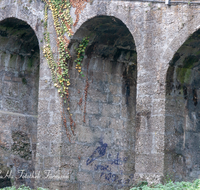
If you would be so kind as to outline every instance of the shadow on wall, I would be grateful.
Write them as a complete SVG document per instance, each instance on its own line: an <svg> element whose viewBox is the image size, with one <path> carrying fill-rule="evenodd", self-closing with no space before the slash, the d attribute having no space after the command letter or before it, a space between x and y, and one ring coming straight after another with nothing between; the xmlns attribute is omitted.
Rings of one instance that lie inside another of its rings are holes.
<svg viewBox="0 0 200 190"><path fill-rule="evenodd" d="M108 187L116 189L121 187L128 188L132 184L135 171L135 162L134 158L135 152L134 146L135 142L135 119L136 97L137 58L135 44L132 36L128 29L119 19L109 16L98 16L89 20L82 25L75 34L69 45L70 52L72 56L70 64L70 71L71 85L69 89L70 99L70 105L72 116L76 123L76 128L75 132L76 136L71 135L71 144L69 141L64 128L63 131L63 147L62 151L61 170L62 175L71 173L68 183L72 185L76 180L79 182L85 179L76 178L82 174L88 176L88 184L95 183L100 187L104 187L103 183ZM89 42L81 67L84 77L75 69L76 65L75 60L77 57L76 49L84 37L89 37ZM67 123L69 133L70 130L70 123ZM68 107L64 105L66 112Z"/></svg>
<svg viewBox="0 0 200 190"><path fill-rule="evenodd" d="M179 49L175 54L173 58L169 64L170 64L167 75L166 82L166 120L165 143L165 174L176 181L188 180L189 181L199 178L200 174L200 106L199 102L200 94L200 30L198 30L186 40L186 41Z"/></svg>
<svg viewBox="0 0 200 190"><path fill-rule="evenodd" d="M0 169L4 177L7 173L12 177L6 180L0 180L0 187L11 186L11 179L16 177L17 180L14 181L14 185L26 184L33 188L33 181L30 179L19 178L21 174L18 170L25 170L25 172L29 173L34 171L34 162L36 150L37 120L39 74L39 47L37 38L32 28L24 21L13 18L8 18L0 22Z"/></svg>

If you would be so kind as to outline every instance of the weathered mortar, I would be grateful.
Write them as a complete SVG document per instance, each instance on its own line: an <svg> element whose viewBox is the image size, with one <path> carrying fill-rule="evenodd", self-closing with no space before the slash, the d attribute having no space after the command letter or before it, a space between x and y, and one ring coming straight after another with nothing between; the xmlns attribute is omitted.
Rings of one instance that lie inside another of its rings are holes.
<svg viewBox="0 0 200 190"><path fill-rule="evenodd" d="M76 57L72 58L70 69L71 83L70 92L71 96L70 101L71 112L76 124L76 128L75 132L76 136L71 138L71 144L69 141L64 128L62 133L63 135L62 141L61 174L65 175L69 175L69 179L61 184L71 184L71 187L76 188L77 184L72 184L77 181L80 185L80 189L86 188L90 183L94 189L101 189L106 188L117 189L119 188L128 189L133 182L135 170L134 164L135 120L136 76L136 67L137 61L134 41L130 33L124 24L119 20L114 17L109 17L101 16L92 19L83 24L73 37L70 46L70 52L73 55L79 42L85 35L90 37L90 42L89 46L86 50L86 55L83 61L82 69L85 76L81 77L75 69L75 63L73 62ZM86 105L86 112L84 117L84 108ZM66 123L69 127L70 122ZM84 98L87 93L87 99Z"/></svg>
<svg viewBox="0 0 200 190"><path fill-rule="evenodd" d="M199 125L199 107L198 103L199 99L199 76L199 43L200 45L199 30L191 36L187 40L176 53L170 64L171 66L168 72L167 88L166 113L166 131L165 150L166 156L165 160L166 174L172 176L176 180L187 180L191 181L199 177L200 173L199 169L200 167L200 158Z"/></svg>
<svg viewBox="0 0 200 190"><path fill-rule="evenodd" d="M136 151L132 158L135 172L134 181L143 179L152 182L159 182L164 174L167 163L165 159L168 156L165 151L164 144L168 145L168 141L163 137L169 133L168 124L165 126L167 119L166 111L168 110L165 94L166 74L169 67L172 73L167 78L174 83L173 77L178 73L179 82L196 85L190 81L191 69L185 68L180 70L168 65L176 52L188 37L198 29L200 17L199 10L199 5L177 4L172 4L172 6L167 6L162 3L151 3L127 1L95 1L87 4L85 9L81 12L79 22L73 31L77 31L81 25L90 19L100 15L111 16L122 21L129 30L134 39L137 53L137 90L136 101L136 127L132 128L134 136L129 138L134 141L132 149ZM130 153L128 146L121 146L120 141L126 144L126 134L121 133L118 139L116 126L120 128L127 122L119 117L119 120L123 120L123 124L119 122L110 129L110 119L105 121L105 128L99 124L104 125L102 116L103 110L99 105L107 104L111 107L128 108L121 86L125 87L125 80L121 77L116 77L120 80L113 85L120 86L120 92L118 95L125 104L113 105L117 99L114 94L115 87L111 93L109 85L114 82L108 77L121 73L116 69L123 64L119 59L115 64L110 64L112 58L108 56L107 50L114 54L106 43L110 43L112 38L105 36L102 41L106 44L100 44L91 56L89 72L89 82L99 87L99 93L95 94L96 90L88 92L86 123L76 128L81 129L75 138L78 145L75 146L76 143L68 144L65 129L61 127L61 110L60 99L52 82L48 65L41 51L40 58L39 96L38 109L37 140L36 171L51 170L52 174L55 174L59 176L63 173L70 172L72 178L69 180L50 179L42 178L37 181L37 185L47 187L51 189L96 189L99 185L98 189L116 189L115 184L102 184L95 177L98 171L92 172L94 167L82 169L81 161L86 164L87 156L91 155L95 149L109 143L105 142L105 138L100 142L102 134L109 136L109 128L112 132L112 138L107 138L113 146L122 149L126 149ZM43 25L41 21L44 16L43 8L44 4L39 1L25 1L27 0L16 1L12 0L8 1L0 1L0 20L10 17L14 17L26 21L36 33L41 50L43 37ZM180 112L181 118L186 117L183 113L185 96L189 97L193 107L190 111L194 112L198 110L192 109L199 106L194 104L193 96L196 92L198 98L198 91L192 90L189 93L187 85L182 90L178 91L185 94L178 94L171 98L175 100L177 98L182 101L180 109L170 107L171 112L176 114ZM81 117L80 122L83 117L77 103L81 95L74 92L79 89L78 84L84 88L85 84L84 78L79 80L71 74L72 78L72 86L75 85L72 104L73 114ZM51 45L55 56L57 56L57 52L55 37L55 32L53 28L51 13L49 11L49 28L51 39ZM17 96L15 86L11 85L11 81L5 81L8 87L5 92L13 98ZM112 72L103 73L103 77L99 71L94 74L95 69L100 68L107 63L110 67ZM11 57L10 67L13 73L12 63L15 59L15 55L12 57L2 53L1 57L4 61ZM108 113L109 109L104 109L107 114L115 114L109 117L115 120L117 116L122 116L113 108L112 112ZM176 164L178 173L182 174L183 166ZM181 129L176 139L182 140ZM23 132L18 135L27 142ZM88 59L88 56L84 62L85 73ZM9 122L10 116L0 121ZM108 86L108 91L103 91L105 84ZM4 162L4 170L7 170L7 163ZM1 155L9 156L5 150ZM72 7L71 13L73 16L75 11ZM88 151L82 152L83 148L88 148ZM100 64L104 56L104 64ZM18 104L9 109L17 108ZM4 125L10 130L9 124ZM78 179L85 179L84 183ZM186 61L191 59L194 57L189 57ZM103 100L106 93L105 103ZM102 163L107 160L101 159ZM86 140L92 143L85 143ZM1 35L6 35L3 31ZM71 43L76 44L76 40ZM126 63L123 68L127 68ZM96 124L91 122L96 120ZM116 149L112 150L116 154ZM79 116L76 112L80 111ZM115 172L118 173L119 167ZM113 141L117 138L119 141ZM106 47L105 51L101 50ZM90 183L92 178L93 184ZM98 81L102 81L101 85ZM130 126L129 122L126 126ZM66 167L62 166L66 163ZM16 123L13 118L13 123Z"/></svg>
<svg viewBox="0 0 200 190"><path fill-rule="evenodd" d="M0 107L1 127L0 138L1 164L0 162L1 167L7 167L7 171L4 171L4 176L8 171L8 174L12 172L12 178L16 177L15 184L18 185L23 183L27 185L33 186L33 180L29 179L19 179L20 175L19 170L24 170L29 173L34 171L34 160L36 155L37 131L38 88L39 70L39 48L36 36L28 24L17 19L9 18L0 22L0 41L2 42L0 45L0 67L1 89L0 98L1 102Z"/></svg>

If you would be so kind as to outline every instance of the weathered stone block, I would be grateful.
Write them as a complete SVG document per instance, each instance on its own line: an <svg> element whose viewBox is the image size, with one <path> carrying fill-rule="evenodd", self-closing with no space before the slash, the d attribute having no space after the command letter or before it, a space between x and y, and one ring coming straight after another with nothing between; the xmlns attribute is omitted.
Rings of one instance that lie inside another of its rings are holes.
<svg viewBox="0 0 200 190"><path fill-rule="evenodd" d="M50 121L50 115L51 114L47 113L42 112L44 113L39 113L38 116L38 124L43 126L44 127L48 125Z"/></svg>
<svg viewBox="0 0 200 190"><path fill-rule="evenodd" d="M113 75L109 75L109 79L111 79L108 81L114 84L120 84L122 82L122 78L120 74L111 74Z"/></svg>
<svg viewBox="0 0 200 190"><path fill-rule="evenodd" d="M57 89L40 89L39 94L39 99L48 99L52 97L53 99L55 96L55 90Z"/></svg>
<svg viewBox="0 0 200 190"><path fill-rule="evenodd" d="M87 114L99 114L99 103L87 102L86 106L86 110Z"/></svg>
<svg viewBox="0 0 200 190"><path fill-rule="evenodd" d="M82 190L91 190L98 189L97 185L95 184L81 184L80 187Z"/></svg>
<svg viewBox="0 0 200 190"><path fill-rule="evenodd" d="M164 134L154 133L156 134L153 134L152 153L158 154L162 154L164 153L165 143Z"/></svg>
<svg viewBox="0 0 200 190"><path fill-rule="evenodd" d="M94 139L94 137L92 131L89 127L85 127L81 125L77 125L76 128L76 130L75 130L78 140L78 141L83 142L92 143Z"/></svg>
<svg viewBox="0 0 200 190"><path fill-rule="evenodd" d="M116 105L113 105L103 104L102 114L103 116L114 117L119 117L120 113L120 106Z"/></svg>
<svg viewBox="0 0 200 190"><path fill-rule="evenodd" d="M62 155L71 156L69 157L75 158L80 160L85 159L87 159L89 156L90 154L91 156L94 150L94 147L90 145L73 144L67 145L66 145L66 144L62 146Z"/></svg>
<svg viewBox="0 0 200 190"><path fill-rule="evenodd" d="M124 129L124 121L122 119L114 118L110 118L110 120L109 125L110 123L109 127L115 129L116 130L120 129Z"/></svg>
<svg viewBox="0 0 200 190"><path fill-rule="evenodd" d="M37 148L39 149L37 150L40 155L49 155L50 149L50 142L42 141L44 142L37 143L37 147L38 146L41 148Z"/></svg>
<svg viewBox="0 0 200 190"><path fill-rule="evenodd" d="M4 80L6 81L10 81L11 80L11 76L4 76Z"/></svg>
<svg viewBox="0 0 200 190"><path fill-rule="evenodd" d="M79 183L73 183L62 181L59 185L59 189L62 190L70 189L71 190L75 190L79 189Z"/></svg>
<svg viewBox="0 0 200 190"><path fill-rule="evenodd" d="M160 100L158 99L159 100L155 100L153 101L152 110L152 115L164 115L165 113L165 100L161 99Z"/></svg>
<svg viewBox="0 0 200 190"><path fill-rule="evenodd" d="M40 113L44 113L48 112L49 108L49 101L43 100L41 100L38 106L38 112Z"/></svg>
<svg viewBox="0 0 200 190"><path fill-rule="evenodd" d="M79 172L77 176L77 180L80 181L87 183L91 183L93 180L93 174L92 173L80 172Z"/></svg>
<svg viewBox="0 0 200 190"><path fill-rule="evenodd" d="M159 157L157 153L156 155L152 154L147 155L145 154L140 154L142 155L137 155L135 159L135 164L136 162L135 168L137 173L141 173L162 174L163 170L163 166L164 162L163 158L163 154L160 154Z"/></svg>
<svg viewBox="0 0 200 190"><path fill-rule="evenodd" d="M149 82L141 84L139 84L137 86L137 94L142 95L153 95L154 91L154 87L152 81L151 83Z"/></svg>
<svg viewBox="0 0 200 190"><path fill-rule="evenodd" d="M55 124L60 125L62 121L61 115L60 112L53 112L53 114L51 116L50 121L53 123L51 124ZM59 110L58 109L58 111L59 111Z"/></svg>
<svg viewBox="0 0 200 190"><path fill-rule="evenodd" d="M105 128L107 128L109 126L109 122L110 118L108 117L94 116L93 115L90 119L90 126L92 127L99 126Z"/></svg>
<svg viewBox="0 0 200 190"><path fill-rule="evenodd" d="M106 102L107 100L107 94L104 92L102 92L94 88L93 87L92 85L91 88L88 89L88 95L90 95L91 99L91 101L97 102L101 101L102 102Z"/></svg>
<svg viewBox="0 0 200 190"><path fill-rule="evenodd" d="M110 92L114 95L120 95L122 90L121 87L122 86L114 85L110 85L109 88Z"/></svg>
<svg viewBox="0 0 200 190"><path fill-rule="evenodd" d="M115 190L116 188L116 186L112 185L100 185L99 190Z"/></svg>
<svg viewBox="0 0 200 190"><path fill-rule="evenodd" d="M87 159L81 160L80 166L82 170L83 172L83 170L86 171L94 171L94 169L95 165L99 165L101 163L100 160L101 159L97 159L92 162L89 164L87 164L88 157Z"/></svg>
<svg viewBox="0 0 200 190"><path fill-rule="evenodd" d="M112 180L112 174L107 172L99 173L96 172L94 175L94 181L95 181L100 184L112 184L113 183ZM107 177L108 176L110 177Z"/></svg>
<svg viewBox="0 0 200 190"><path fill-rule="evenodd" d="M108 146L112 146L113 140L113 129L106 129L103 134L104 140L107 144Z"/></svg>
<svg viewBox="0 0 200 190"><path fill-rule="evenodd" d="M153 133L154 131L157 135L157 133L162 134L164 134L165 131L164 126L164 121L166 125L167 121L166 123L165 118L167 116L151 116L149 119L149 126L148 126ZM173 118L169 118L170 120L170 125L168 126L173 127Z"/></svg>
<svg viewBox="0 0 200 190"><path fill-rule="evenodd" d="M152 97L148 95L146 96L142 95L138 95L137 98L137 102L136 109L138 113L143 112L147 110L151 110L152 104Z"/></svg>
<svg viewBox="0 0 200 190"><path fill-rule="evenodd" d="M18 113L22 112L21 109L21 105L19 101L8 98L3 102L3 106L4 110L9 111L18 112Z"/></svg>
<svg viewBox="0 0 200 190"><path fill-rule="evenodd" d="M151 154L153 147L152 148L153 144L153 135L151 134L140 133L137 135L136 148L135 146L136 150L135 150L137 154Z"/></svg>

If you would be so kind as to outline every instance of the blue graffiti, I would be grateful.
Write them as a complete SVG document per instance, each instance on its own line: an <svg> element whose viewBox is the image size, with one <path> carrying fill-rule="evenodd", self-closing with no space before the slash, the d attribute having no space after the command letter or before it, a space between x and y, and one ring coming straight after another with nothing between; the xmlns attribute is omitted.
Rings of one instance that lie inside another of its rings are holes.
<svg viewBox="0 0 200 190"><path fill-rule="evenodd" d="M121 178L119 181L118 179L118 184L129 184L130 183L130 179L125 179L123 183L123 180Z"/></svg>
<svg viewBox="0 0 200 190"><path fill-rule="evenodd" d="M117 153L117 157L114 159L107 160L109 161L111 165L113 164L117 165L121 165L127 161L128 159L128 157L123 158L123 159L119 157L119 153ZM111 154L109 154L108 157L111 157Z"/></svg>
<svg viewBox="0 0 200 190"><path fill-rule="evenodd" d="M106 173L102 172L100 178L104 176L106 178L104 179L110 182L117 182L117 184L129 184L131 180L132 179L127 178L129 179L123 179L125 180L119 179L119 176L115 174L110 173ZM133 175L132 173L131 178Z"/></svg>
<svg viewBox="0 0 200 190"><path fill-rule="evenodd" d="M130 184L130 181L134 178L134 174L132 174L128 177L125 179L120 179L121 177L119 176L124 175L123 170L119 170L120 175L114 174L112 173L111 169L111 165L122 165L128 161L129 157L124 157L124 158L119 156L119 153L117 153L116 157L112 157L112 155L110 154L108 154L108 163L106 164L100 165L102 164L95 164L94 166L94 170L96 171L100 171L102 172L100 176L100 178L104 177L104 179L110 182L114 182L118 184L124 184L122 185L129 184ZM105 156L107 147L108 146L105 142L104 144L102 138L99 143L101 145L97 147L90 157L87 158L86 165L88 165L92 163L92 162L101 157Z"/></svg>
<svg viewBox="0 0 200 190"><path fill-rule="evenodd" d="M131 179L126 179L125 182L125 184L129 184L130 180Z"/></svg>
<svg viewBox="0 0 200 190"><path fill-rule="evenodd" d="M97 147L96 149L88 159L87 158L86 165L88 165L94 161L95 160L99 158L104 156L106 153L107 144L105 142L104 144L102 140L99 142L101 146Z"/></svg>
<svg viewBox="0 0 200 190"><path fill-rule="evenodd" d="M118 175L110 173L106 174L107 173L101 173L100 179L104 174L105 180L114 182L117 181L118 177L119 179Z"/></svg>
<svg viewBox="0 0 200 190"><path fill-rule="evenodd" d="M109 168L109 165L104 165L106 166L102 165L95 165L94 170L98 171L96 170L107 171L111 171L111 168Z"/></svg>
<svg viewBox="0 0 200 190"><path fill-rule="evenodd" d="M134 174L132 174L128 177L132 180L134 178Z"/></svg>

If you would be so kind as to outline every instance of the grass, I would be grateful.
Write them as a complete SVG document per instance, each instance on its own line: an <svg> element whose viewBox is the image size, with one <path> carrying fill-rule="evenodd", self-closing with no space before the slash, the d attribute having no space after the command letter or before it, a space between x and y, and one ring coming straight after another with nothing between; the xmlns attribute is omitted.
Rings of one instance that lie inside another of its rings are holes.
<svg viewBox="0 0 200 190"><path fill-rule="evenodd" d="M130 189L131 190L200 190L200 179L198 179L193 182L175 182L175 183L171 181L169 182L164 185L160 184L148 186L147 182L142 182L140 183L136 186ZM18 188L14 187L7 187L0 189L1 190L32 190L32 189L23 185ZM49 189L45 189L40 187L36 189L39 190L47 190Z"/></svg>
<svg viewBox="0 0 200 190"><path fill-rule="evenodd" d="M2 188L0 190L33 190L29 187L27 187L23 185L18 188L14 187L16 186ZM38 187L37 190L49 190L47 189L43 189L45 188Z"/></svg>
<svg viewBox="0 0 200 190"><path fill-rule="evenodd" d="M199 179L195 180L195 181L191 183L192 182L173 182L171 181L167 183L164 185L160 184L148 186L146 181L146 183L141 183L135 187L134 187L129 190L200 190L200 179Z"/></svg>

